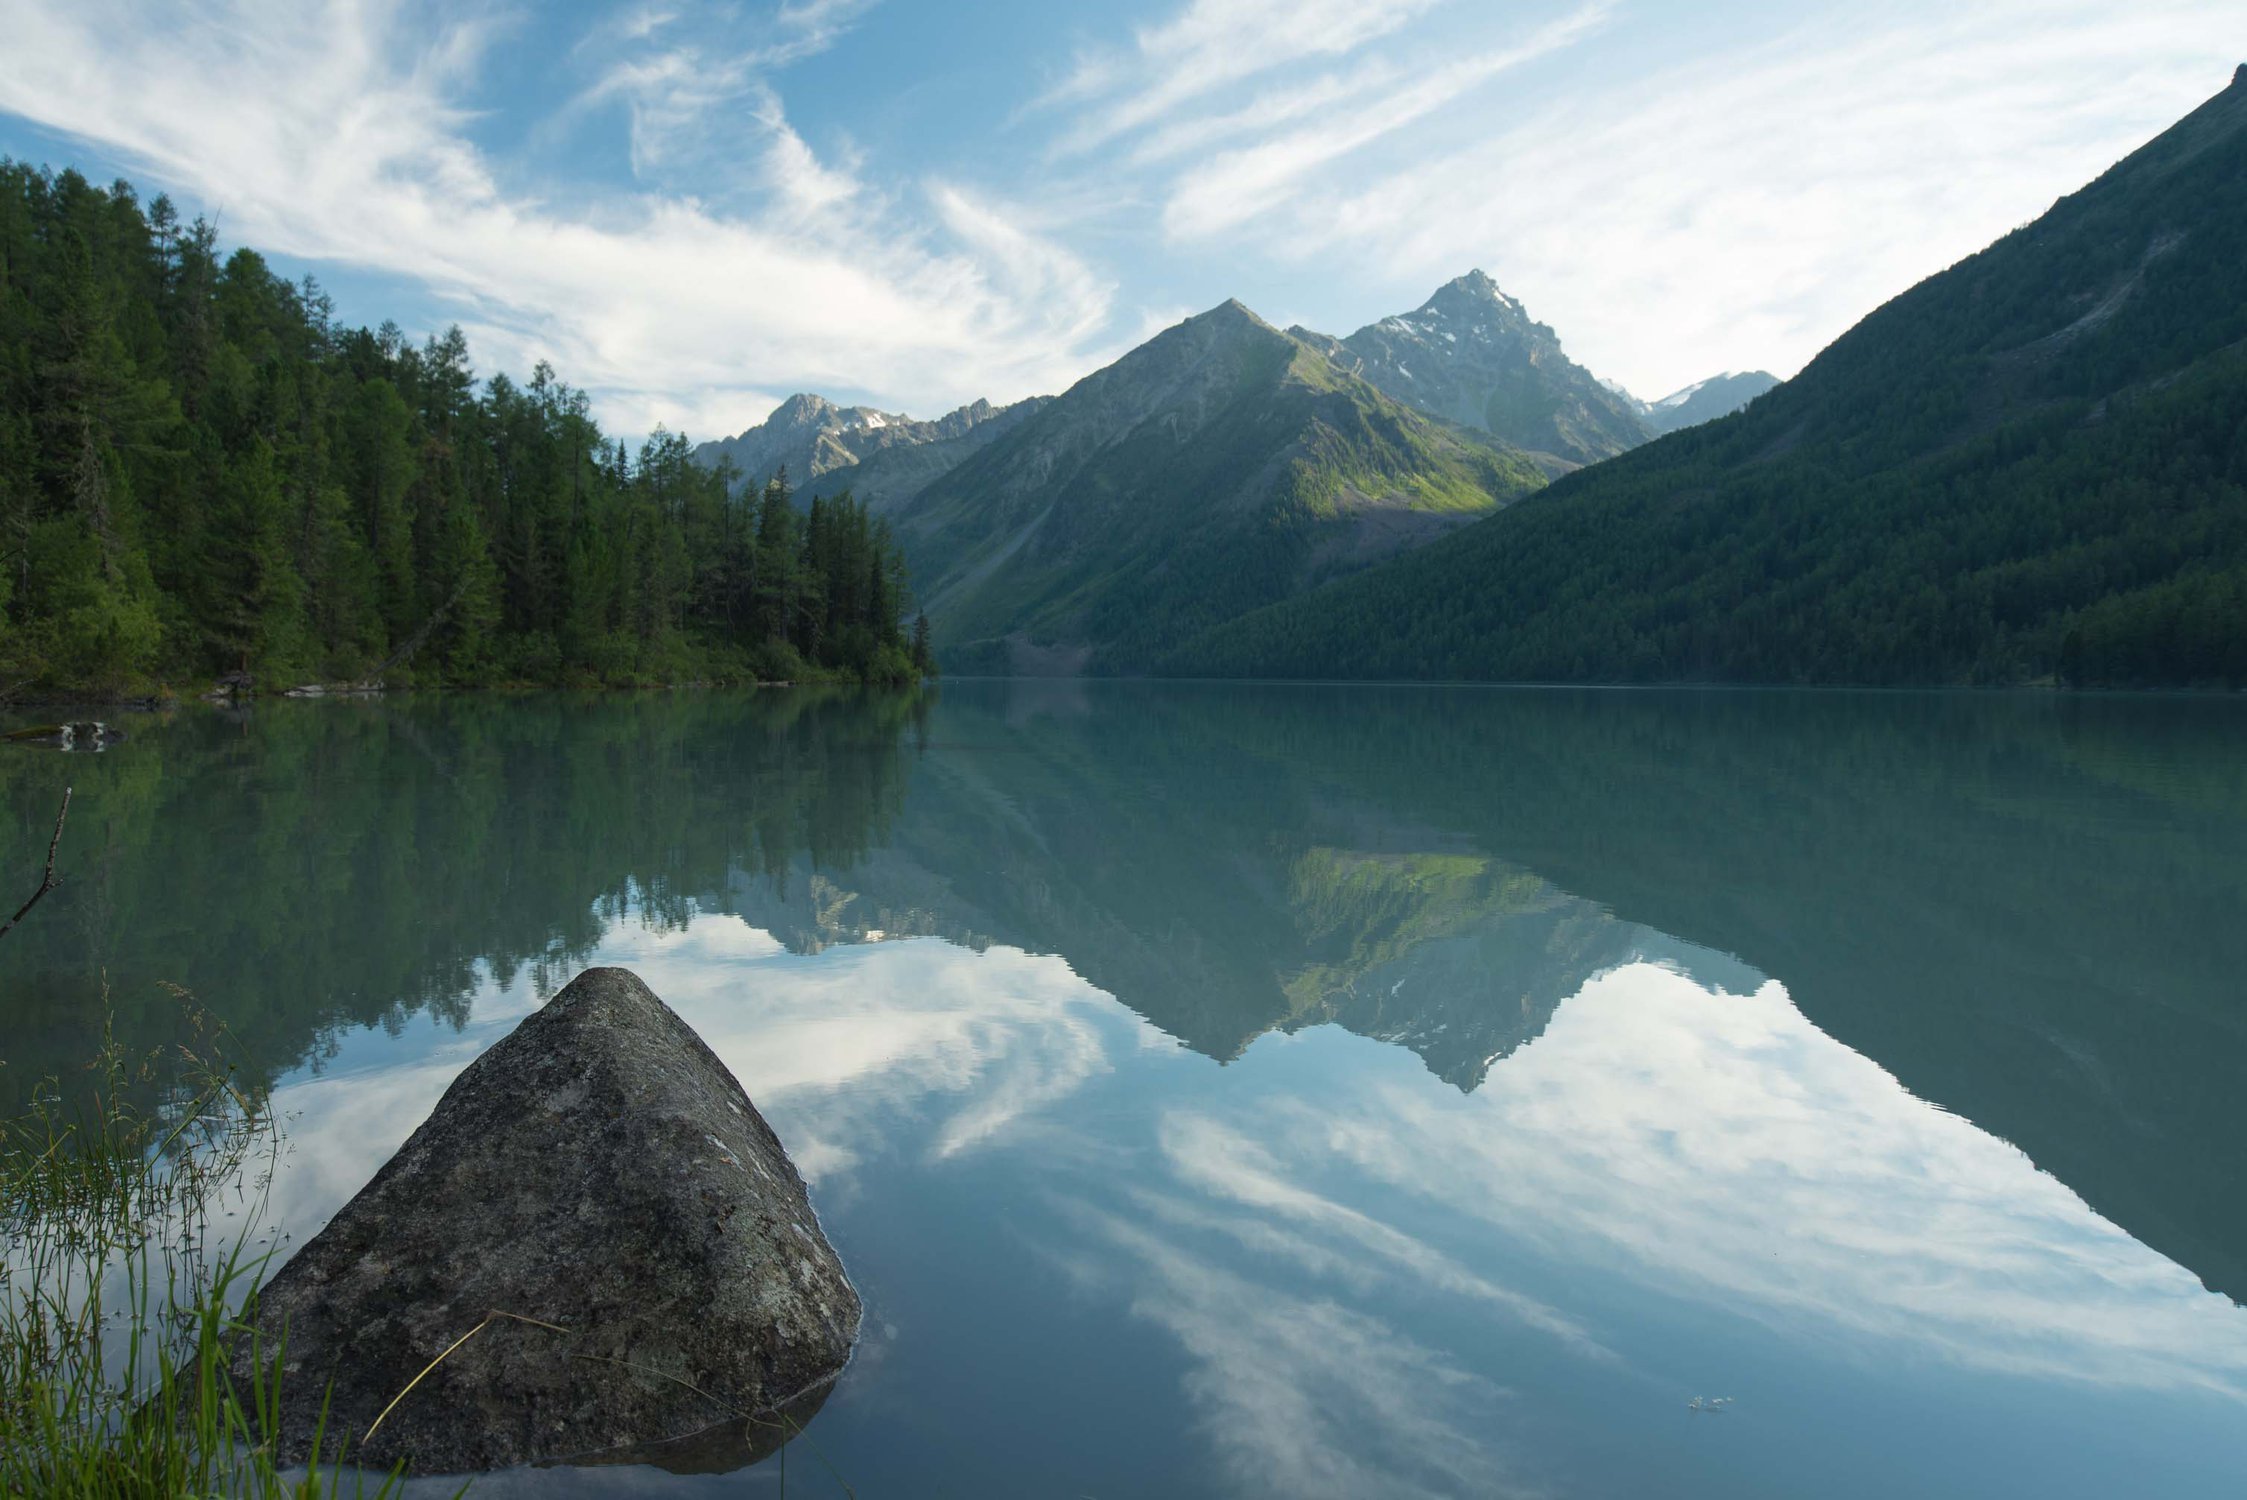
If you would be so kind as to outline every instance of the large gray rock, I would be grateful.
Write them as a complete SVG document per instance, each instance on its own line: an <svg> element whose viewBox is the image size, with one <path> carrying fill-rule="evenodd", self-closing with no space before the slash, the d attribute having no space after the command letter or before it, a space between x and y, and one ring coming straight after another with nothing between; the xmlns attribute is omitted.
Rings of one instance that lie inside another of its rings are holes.
<svg viewBox="0 0 2247 1500"><path fill-rule="evenodd" d="M286 1330L278 1448L291 1461L304 1456L327 1397L329 1445L346 1436L360 1462L443 1474L634 1449L690 1438L696 1466L708 1466L709 1429L736 1429L745 1461L802 1415L845 1365L860 1321L860 1303L819 1226L791 1160L735 1079L686 1024L628 970L589 969L460 1074L431 1115L372 1181L262 1289L253 1313L268 1356ZM431 1361L481 1325L393 1408L369 1439L368 1428ZM234 1375L248 1380L248 1349L241 1349Z"/></svg>

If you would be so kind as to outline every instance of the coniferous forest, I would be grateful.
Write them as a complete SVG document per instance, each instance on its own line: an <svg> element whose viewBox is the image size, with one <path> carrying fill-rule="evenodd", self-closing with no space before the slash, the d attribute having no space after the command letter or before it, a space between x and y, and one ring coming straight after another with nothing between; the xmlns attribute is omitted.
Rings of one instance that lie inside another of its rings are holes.
<svg viewBox="0 0 2247 1500"><path fill-rule="evenodd" d="M688 438L659 429L634 452L600 432L585 397L542 362L522 384L501 373L479 382L458 327L415 346L389 322L376 329L339 327L317 283L285 281L252 249L223 252L210 222L183 220L168 200L0 159L0 691L130 692L248 672L261 686L380 677L394 685L627 684L713 679L909 681L928 665L925 625L908 637L909 581L886 527L846 494L797 506L783 479L735 498L730 472L691 463Z"/></svg>

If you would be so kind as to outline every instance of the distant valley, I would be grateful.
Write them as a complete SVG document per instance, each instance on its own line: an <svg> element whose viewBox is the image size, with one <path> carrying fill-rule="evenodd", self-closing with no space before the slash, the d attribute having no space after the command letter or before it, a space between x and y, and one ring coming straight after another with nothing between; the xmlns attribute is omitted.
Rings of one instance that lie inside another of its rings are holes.
<svg viewBox="0 0 2247 1500"><path fill-rule="evenodd" d="M1747 372L1728 372L1693 383L1653 402L1637 403L1640 420L1657 436L1729 415L1780 383L1766 371Z"/></svg>

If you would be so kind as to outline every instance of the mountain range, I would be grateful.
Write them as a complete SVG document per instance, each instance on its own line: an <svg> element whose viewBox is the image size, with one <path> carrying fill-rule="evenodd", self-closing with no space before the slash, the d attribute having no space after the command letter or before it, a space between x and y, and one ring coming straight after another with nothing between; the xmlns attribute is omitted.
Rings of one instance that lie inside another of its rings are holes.
<svg viewBox="0 0 2247 1500"><path fill-rule="evenodd" d="M1771 378L1726 375L1649 404L1601 382L1566 356L1556 335L1478 269L1443 286L1421 308L1336 339L1299 326L1283 333L1232 301L1164 332L1061 395L996 407L980 401L932 422L797 394L756 427L694 451L706 468L730 460L739 486L758 485L783 469L797 488L853 494L894 528L948 660L956 667L1012 672L1137 671L1204 628L1433 540L1560 475L1752 398Z"/></svg>
<svg viewBox="0 0 2247 1500"><path fill-rule="evenodd" d="M1783 385L1761 372L1727 373L1643 402L1568 359L1556 335L1479 270L1344 338L1272 327L1235 302L1185 321L1049 401L977 407L930 425L828 408L805 477L871 492L900 542L947 666L976 671L1487 680L2210 685L2247 683L2247 71L2228 89L2044 216L1881 306ZM801 397L757 432L802 428Z"/></svg>
<svg viewBox="0 0 2247 1500"><path fill-rule="evenodd" d="M1536 497L1420 551L1214 629L1155 668L1182 675L1540 680L2237 685L2247 684L2247 66L2222 93L2041 217L1877 309L1796 375L1745 409L1567 475Z"/></svg>
<svg viewBox="0 0 2247 1500"><path fill-rule="evenodd" d="M920 420L863 406L839 406L816 394L800 393L788 397L765 421L732 437L696 445L692 457L706 468L732 463L735 491L759 486L784 471L793 486L833 493L845 488L877 514L895 505L984 444L1004 433L1050 398L1035 397L1000 408L980 399L933 420Z"/></svg>

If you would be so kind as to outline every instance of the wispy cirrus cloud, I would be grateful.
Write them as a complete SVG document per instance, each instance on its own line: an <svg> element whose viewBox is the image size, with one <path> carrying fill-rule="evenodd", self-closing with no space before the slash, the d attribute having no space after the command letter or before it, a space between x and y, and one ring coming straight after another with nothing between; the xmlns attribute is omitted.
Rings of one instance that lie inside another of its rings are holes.
<svg viewBox="0 0 2247 1500"><path fill-rule="evenodd" d="M714 58L678 38L679 20L658 7L631 11L616 34L640 39L594 89L631 107L633 160L650 171L698 152L712 129L747 147L758 201L727 210L678 187L594 191L565 203L514 186L470 136L479 70L507 18L474 14L436 26L408 5L221 0L158 17L120 0L66 7L0 0L0 108L100 146L161 184L222 209L230 237L279 253L387 273L424 285L466 326L484 367L519 369L544 356L590 390L609 425L630 433L682 422L704 432L754 419L773 389L867 390L914 409L935 410L982 393L1001 399L1059 387L1086 367L1082 339L1105 320L1113 288L1065 249L1005 220L1001 202L985 197L974 234L954 233L945 202L906 192L883 218L824 224L820 217L860 191L849 164L823 161L790 126L755 57ZM863 7L830 2L783 10L780 42L806 47L834 37Z"/></svg>
<svg viewBox="0 0 2247 1500"><path fill-rule="evenodd" d="M1254 89L1167 100L1157 119L1092 101L1075 137L1127 136L1117 149L1160 205L1162 235L1184 252L1251 258L1281 280L1309 274L1359 292L1335 331L1412 300L1471 265L1483 265L1565 335L1577 358L1652 395L1725 367L1792 371L1872 307L2041 211L2222 86L2232 52L2247 50L2247 13L2203 0L2154 0L2120 9L2083 0L1984 0L1959 7L1912 3L1871 12L1807 7L1717 45L1676 54L1630 47L1656 17L1643 6L1594 4L1533 23L1517 8L1432 39L1425 24L1371 30L1314 70L1260 71ZM1515 73L1531 82L1525 91L1484 86Z"/></svg>
<svg viewBox="0 0 2247 1500"><path fill-rule="evenodd" d="M1562 333L1573 356L1646 395L1731 367L1791 371L1879 302L2034 215L2219 88L2247 46L2247 13L2230 0L1907 0L1872 10L1832 0L1739 0L1687 13L1634 0L1140 0L1094 44L1068 52L1069 18L1010 21L931 53L983 19L964 14L917 32L906 9L857 0L628 0L571 21L490 3L438 11L425 0L202 0L161 8L140 0L0 0L0 112L90 144L97 160L222 214L229 239L409 285L408 322L461 320L485 369L551 357L616 429L736 430L794 388L931 413L963 400L1058 390L1174 316L1236 294L1269 316L1347 332L1479 264ZM979 98L941 76L963 59L990 88Z"/></svg>
<svg viewBox="0 0 2247 1500"><path fill-rule="evenodd" d="M1192 0L1182 11L1157 24L1137 30L1132 47L1096 51L1080 56L1074 68L1043 102L1079 104L1085 111L1059 142L1064 149L1081 151L1162 120L1183 105L1227 85L1308 58L1344 56L1373 39L1396 31L1444 0Z"/></svg>
<svg viewBox="0 0 2247 1500"><path fill-rule="evenodd" d="M1272 1174L1309 1192L1350 1171L1534 1245L1544 1254L1795 1329L1822 1327L1937 1354L1957 1365L2116 1388L2195 1389L2247 1402L2247 1313L2113 1226L2013 1146L1915 1098L1877 1064L1817 1031L1775 981L1747 996L1710 993L1683 975L1640 963L1594 978L1471 1096L1387 1087L1256 1133L1294 1144L1292 1155L1274 1152Z"/></svg>
<svg viewBox="0 0 2247 1500"><path fill-rule="evenodd" d="M1570 45L1602 25L1611 7L1595 2L1540 28L1519 42L1499 46L1421 71L1402 73L1391 63L1370 68L1353 81L1321 80L1304 90L1290 90L1264 106L1266 119L1290 127L1191 167L1172 184L1163 214L1164 230L1177 237L1196 238L1255 222L1312 194L1317 171L1452 104L1502 74Z"/></svg>
<svg viewBox="0 0 2247 1500"><path fill-rule="evenodd" d="M1425 1500L1444 1495L1531 1495L1541 1493L1514 1474L1505 1409L1511 1393L1381 1318L1237 1269L1228 1257L1200 1253L1187 1239L1117 1215L1087 1210L1081 1220L1132 1265L1139 1281L1132 1303L1134 1314L1173 1335L1191 1366L1184 1383L1200 1428L1239 1493L1316 1500Z"/></svg>

